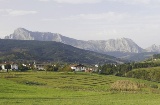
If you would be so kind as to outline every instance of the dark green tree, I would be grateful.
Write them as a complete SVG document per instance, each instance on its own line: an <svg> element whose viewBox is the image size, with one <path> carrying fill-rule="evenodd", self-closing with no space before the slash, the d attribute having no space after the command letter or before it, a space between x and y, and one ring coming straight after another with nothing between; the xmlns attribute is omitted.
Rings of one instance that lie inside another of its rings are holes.
<svg viewBox="0 0 160 105"><path fill-rule="evenodd" d="M6 68L8 73L9 69L11 69L11 65L10 64L6 64L5 66L5 70Z"/></svg>
<svg viewBox="0 0 160 105"><path fill-rule="evenodd" d="M19 70L22 71L26 71L30 69L26 66L24 66L21 64L19 65L18 66Z"/></svg>
<svg viewBox="0 0 160 105"><path fill-rule="evenodd" d="M55 68L51 65L46 65L45 68L46 73L48 71L53 71L54 69Z"/></svg>
<svg viewBox="0 0 160 105"><path fill-rule="evenodd" d="M0 70L2 70L2 67L0 65Z"/></svg>

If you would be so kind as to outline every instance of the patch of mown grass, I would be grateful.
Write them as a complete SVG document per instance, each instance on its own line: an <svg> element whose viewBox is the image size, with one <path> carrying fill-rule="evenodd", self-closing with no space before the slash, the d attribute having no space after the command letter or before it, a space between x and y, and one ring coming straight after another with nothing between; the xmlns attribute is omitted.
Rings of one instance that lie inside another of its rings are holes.
<svg viewBox="0 0 160 105"><path fill-rule="evenodd" d="M142 88L143 88L140 83L136 83L128 80L119 80L115 82L111 85L111 90L120 91L138 91Z"/></svg>

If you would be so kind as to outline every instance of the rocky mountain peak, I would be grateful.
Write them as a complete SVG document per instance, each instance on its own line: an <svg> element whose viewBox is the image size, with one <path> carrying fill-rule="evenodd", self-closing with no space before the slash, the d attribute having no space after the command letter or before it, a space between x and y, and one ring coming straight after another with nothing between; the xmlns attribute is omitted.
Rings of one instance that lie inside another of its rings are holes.
<svg viewBox="0 0 160 105"><path fill-rule="evenodd" d="M160 52L160 46L158 46L154 44L152 46L147 48L146 50L149 52Z"/></svg>
<svg viewBox="0 0 160 105"><path fill-rule="evenodd" d="M28 30L24 28L16 28L18 29L14 30L14 33L9 35L10 36L6 36L5 39L9 39L24 40L33 40L48 41L53 41L62 42L61 35L57 33L45 32L33 32Z"/></svg>
<svg viewBox="0 0 160 105"><path fill-rule="evenodd" d="M24 28L16 28L18 29L14 30L14 33L26 32L29 31Z"/></svg>
<svg viewBox="0 0 160 105"><path fill-rule="evenodd" d="M133 40L126 38L120 38L116 39L102 40L97 41L99 40L93 41L95 40L90 40L89 42L93 44L94 44L95 48L98 47L96 48L100 47L99 51L100 50L103 50L105 52L116 52L114 51L121 52L131 52L136 53L143 52L143 49L138 46L134 41L133 43Z"/></svg>
<svg viewBox="0 0 160 105"><path fill-rule="evenodd" d="M19 28L15 30L13 34L10 35L5 37L5 39L9 39L24 40L32 40L49 41L54 41L59 42L73 46L79 48L87 50L89 50L101 53L114 52L129 52L136 53L143 52L143 49L141 48L134 42L130 39L126 38L113 39L105 40L92 40L88 41L78 40L71 38L63 36L57 33L45 32L35 32L29 31L23 28Z"/></svg>

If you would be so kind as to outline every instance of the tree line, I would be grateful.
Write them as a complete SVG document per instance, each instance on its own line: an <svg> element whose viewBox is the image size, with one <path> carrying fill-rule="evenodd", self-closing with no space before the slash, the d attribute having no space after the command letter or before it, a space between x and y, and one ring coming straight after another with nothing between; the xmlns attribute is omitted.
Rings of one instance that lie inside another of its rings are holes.
<svg viewBox="0 0 160 105"><path fill-rule="evenodd" d="M141 62L137 63L131 63L118 65L112 64L106 64L99 66L99 71L98 71L100 74L111 75L119 76L124 77L134 78L147 80L149 81L160 82L160 72L159 68L155 68L160 66L160 63L148 62Z"/></svg>
<svg viewBox="0 0 160 105"><path fill-rule="evenodd" d="M126 76L127 72L132 71L134 69L143 68L156 67L160 66L160 63L148 62L141 62L143 63L139 62L141 63L129 63L117 65L115 64L108 64L100 65L98 69L99 69L99 73L102 74L111 75L122 76Z"/></svg>

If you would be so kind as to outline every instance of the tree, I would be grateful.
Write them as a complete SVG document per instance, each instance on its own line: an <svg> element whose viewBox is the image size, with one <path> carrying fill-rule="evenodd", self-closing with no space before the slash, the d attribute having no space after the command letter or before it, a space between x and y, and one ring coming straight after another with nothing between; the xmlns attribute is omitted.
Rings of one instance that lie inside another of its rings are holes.
<svg viewBox="0 0 160 105"><path fill-rule="evenodd" d="M53 71L54 69L55 68L51 65L46 65L45 68L46 73L48 71Z"/></svg>
<svg viewBox="0 0 160 105"><path fill-rule="evenodd" d="M7 68L7 73L10 68L11 70L11 65L10 64L6 64L5 67L6 70Z"/></svg>
<svg viewBox="0 0 160 105"><path fill-rule="evenodd" d="M54 71L58 71L58 67L56 66L54 66Z"/></svg>
<svg viewBox="0 0 160 105"><path fill-rule="evenodd" d="M2 70L2 67L0 65L0 70Z"/></svg>
<svg viewBox="0 0 160 105"><path fill-rule="evenodd" d="M25 66L24 67L21 63L20 65L18 65L19 70L21 71L25 71L29 70L29 68Z"/></svg>
<svg viewBox="0 0 160 105"><path fill-rule="evenodd" d="M72 71L71 67L67 64L63 64L65 65L60 69L60 71L67 72L71 72Z"/></svg>

